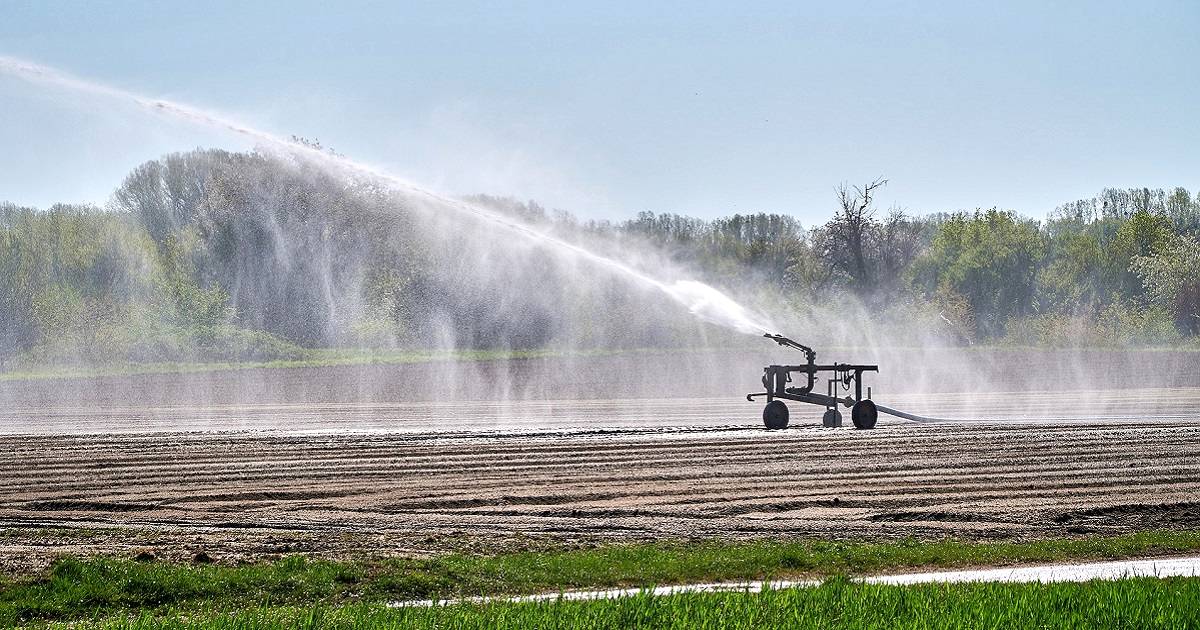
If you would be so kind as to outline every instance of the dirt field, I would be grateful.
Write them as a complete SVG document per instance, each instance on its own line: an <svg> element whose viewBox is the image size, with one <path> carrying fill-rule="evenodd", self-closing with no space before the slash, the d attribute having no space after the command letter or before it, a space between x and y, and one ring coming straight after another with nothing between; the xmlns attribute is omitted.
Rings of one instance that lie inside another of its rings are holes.
<svg viewBox="0 0 1200 630"><path fill-rule="evenodd" d="M222 562L306 551L330 556L420 554L447 549L489 551L627 540L816 536L846 538L919 537L1026 538L1184 526L1200 523L1200 388L1177 382L1161 389L1083 389L1012 394L949 391L876 397L904 409L972 420L929 425L883 420L874 432L814 427L820 409L794 408L794 428L779 433L760 430L760 405L737 398L589 398L515 402L347 401L311 393L294 404L230 397L163 406L160 389L117 402L82 386L50 400L59 383L6 384L8 401L0 422L0 564L10 572L42 566L58 553L154 554L183 559L201 551ZM129 377L120 384L131 392L159 377ZM549 376L563 367L543 362Z"/></svg>

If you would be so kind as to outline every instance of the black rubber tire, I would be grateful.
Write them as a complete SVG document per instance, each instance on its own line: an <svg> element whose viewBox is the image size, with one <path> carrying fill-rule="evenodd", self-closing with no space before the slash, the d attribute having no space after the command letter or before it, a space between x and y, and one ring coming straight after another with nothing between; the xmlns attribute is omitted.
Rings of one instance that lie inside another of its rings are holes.
<svg viewBox="0 0 1200 630"><path fill-rule="evenodd" d="M842 414L837 409L827 409L824 413L822 419L822 426L833 428L841 426Z"/></svg>
<svg viewBox="0 0 1200 630"><path fill-rule="evenodd" d="M874 403L870 400L865 399L857 402L853 405L851 412L853 425L858 429L871 429L875 427L878 416L878 412Z"/></svg>
<svg viewBox="0 0 1200 630"><path fill-rule="evenodd" d="M773 400L766 405L763 411L763 419L765 427L769 430L781 430L787 428L789 419L789 411L786 405L780 400Z"/></svg>

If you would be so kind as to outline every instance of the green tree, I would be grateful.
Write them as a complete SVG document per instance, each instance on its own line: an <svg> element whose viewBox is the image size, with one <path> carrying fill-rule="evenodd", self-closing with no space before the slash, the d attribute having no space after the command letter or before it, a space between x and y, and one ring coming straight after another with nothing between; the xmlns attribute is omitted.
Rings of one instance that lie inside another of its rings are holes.
<svg viewBox="0 0 1200 630"><path fill-rule="evenodd" d="M1175 237L1170 221L1162 214L1138 209L1120 227L1112 240L1105 249L1104 271L1119 298L1138 299L1144 295L1145 289L1142 279L1130 268L1134 258L1151 256L1157 251L1170 245Z"/></svg>
<svg viewBox="0 0 1200 630"><path fill-rule="evenodd" d="M1044 244L1036 223L1019 219L1014 213L994 209L970 214L958 213L940 225L928 251L913 264L912 283L931 301L940 292L962 296L968 302L978 333L996 337L1003 334L1005 323L1011 318L1028 314L1034 304L1035 276L1044 252Z"/></svg>
<svg viewBox="0 0 1200 630"><path fill-rule="evenodd" d="M1194 335L1200 332L1200 242L1192 236L1178 236L1149 256L1134 256L1130 270L1141 279L1145 286L1147 296L1152 304L1168 309L1174 316L1176 325L1184 334Z"/></svg>

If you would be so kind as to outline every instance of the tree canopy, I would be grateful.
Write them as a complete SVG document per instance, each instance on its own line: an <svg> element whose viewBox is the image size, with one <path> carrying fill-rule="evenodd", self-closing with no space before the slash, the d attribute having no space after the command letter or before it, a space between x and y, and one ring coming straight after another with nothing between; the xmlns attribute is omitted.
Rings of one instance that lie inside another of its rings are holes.
<svg viewBox="0 0 1200 630"><path fill-rule="evenodd" d="M269 153L201 150L164 156L135 168L104 207L59 205L43 210L0 204L0 360L210 360L292 356L306 348L345 346L508 348L646 346L691 343L697 330L651 290L556 253L546 246L398 193L375 182L332 174L304 161ZM1172 343L1200 332L1200 198L1185 190L1106 189L1093 198L1062 204L1040 222L998 209L916 216L900 208L877 210L874 195L887 181L880 179L858 187L841 186L831 198L829 221L806 227L788 213L752 213L705 220L678 214L643 212L623 222L585 222L535 203L478 195L466 201L558 238L612 256L648 272L671 268L691 270L703 280L791 313L811 313L822 304L859 304L862 316L897 322L919 315L944 328L946 343L981 341L1025 343Z"/></svg>

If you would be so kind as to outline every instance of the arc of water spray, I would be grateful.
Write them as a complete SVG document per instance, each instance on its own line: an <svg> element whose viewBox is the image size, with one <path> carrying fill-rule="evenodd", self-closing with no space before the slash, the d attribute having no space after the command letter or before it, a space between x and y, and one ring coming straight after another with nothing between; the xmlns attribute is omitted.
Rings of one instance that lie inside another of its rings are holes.
<svg viewBox="0 0 1200 630"><path fill-rule="evenodd" d="M688 280L668 284L621 262L596 253L539 229L478 206L433 192L373 166L306 146L221 115L187 104L149 97L108 85L74 76L50 67L17 58L0 56L0 74L16 77L26 81L129 102L146 109L190 123L235 133L343 170L383 181L395 189L411 196L425 199L501 226L520 235L569 252L589 262L614 271L641 284L659 290L703 320L749 334L772 332L769 323L761 316L754 314L720 291L701 282Z"/></svg>

